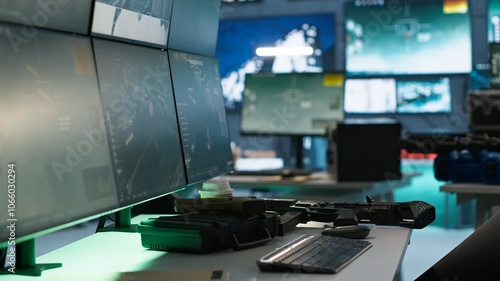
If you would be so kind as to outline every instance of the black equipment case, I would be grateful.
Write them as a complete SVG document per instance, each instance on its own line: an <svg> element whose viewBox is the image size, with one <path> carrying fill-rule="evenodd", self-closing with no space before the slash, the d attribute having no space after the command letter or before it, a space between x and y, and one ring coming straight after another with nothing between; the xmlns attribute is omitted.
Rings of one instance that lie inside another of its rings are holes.
<svg viewBox="0 0 500 281"><path fill-rule="evenodd" d="M155 250L176 252L195 253L202 254L231 248L238 250L252 247L264 244L276 236L279 218L275 212L266 212L262 214L253 216L245 216L227 212L210 212L208 213L195 213L179 214L171 216L164 216L157 218L152 218L141 222L137 227L138 231L141 235L141 239L143 247Z"/></svg>

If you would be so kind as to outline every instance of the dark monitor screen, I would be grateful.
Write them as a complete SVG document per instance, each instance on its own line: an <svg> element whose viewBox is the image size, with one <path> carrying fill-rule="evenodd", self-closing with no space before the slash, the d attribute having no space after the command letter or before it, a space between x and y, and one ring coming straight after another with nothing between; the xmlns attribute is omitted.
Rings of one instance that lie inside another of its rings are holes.
<svg viewBox="0 0 500 281"><path fill-rule="evenodd" d="M187 175L188 184L192 184L233 171L233 163L230 145L230 139L222 93L218 60L215 58L172 50L168 50L171 67L171 72L178 117Z"/></svg>
<svg viewBox="0 0 500 281"><path fill-rule="evenodd" d="M58 1L36 0L2 0L0 3L0 21L10 22L22 25L30 26L82 34L88 34L89 30L92 4L91 0L70 0ZM23 29L18 35L25 39L30 39L36 35L36 29Z"/></svg>
<svg viewBox="0 0 500 281"><path fill-rule="evenodd" d="M397 113L448 113L452 111L452 98L450 80L449 78L444 77L442 78L416 79L398 79L396 84L397 104Z"/></svg>
<svg viewBox="0 0 500 281"><path fill-rule="evenodd" d="M167 46L170 27L173 0L151 1L127 1L105 0L96 0L95 2L93 19L91 31L93 35L107 37L119 40L164 48Z"/></svg>
<svg viewBox="0 0 500 281"><path fill-rule="evenodd" d="M472 68L471 22L467 0L405 0L403 1L355 1L346 3L345 10L345 24L346 44L345 48L346 66L346 71L349 75L414 74L469 73Z"/></svg>
<svg viewBox="0 0 500 281"><path fill-rule="evenodd" d="M221 5L221 1L180 0L176 0L173 5L172 18L168 44L168 49L171 49L213 57L215 53Z"/></svg>
<svg viewBox="0 0 500 281"><path fill-rule="evenodd" d="M488 42L493 43L500 43L500 1L498 0L488 0L488 23L487 21Z"/></svg>
<svg viewBox="0 0 500 281"><path fill-rule="evenodd" d="M335 25L335 18L333 14L312 14L308 15L237 19L224 19L220 21L217 42L216 57L220 59L222 82L226 108L231 109L240 109L242 100L245 82L245 75L249 73L268 72L279 73L302 72L320 72L334 69ZM273 56L260 56L255 53L259 47L312 47L312 54L297 56L287 55Z"/></svg>
<svg viewBox="0 0 500 281"><path fill-rule="evenodd" d="M335 126L337 122L342 121L344 116L343 104L344 80L343 74L333 73L305 73L261 74L247 74L242 108L240 129L242 134L255 135L324 136L329 126Z"/></svg>
<svg viewBox="0 0 500 281"><path fill-rule="evenodd" d="M385 113L395 113L397 104L396 97L396 79L392 78L360 78L358 79L346 79L345 83L344 104L344 109L345 113L368 114L374 113L378 114Z"/></svg>
<svg viewBox="0 0 500 281"><path fill-rule="evenodd" d="M490 83L493 88L498 88L500 85L500 43L491 43L490 46L490 62L491 66L490 73Z"/></svg>
<svg viewBox="0 0 500 281"><path fill-rule="evenodd" d="M28 237L35 233L88 218L119 207L103 115L90 38L44 30L39 30L36 36L20 46L17 50L12 47L10 35L21 33L22 26L0 25L0 52L2 56L0 67L0 139L0 183L4 187L0 193L0 201L5 209L0 212L0 246L11 234L5 224L16 223L15 234L17 242L21 242L23 237ZM13 171L8 171L9 166L13 167Z"/></svg>
<svg viewBox="0 0 500 281"><path fill-rule="evenodd" d="M110 146L119 198L122 205L127 205L177 190L186 186L186 181L179 132L178 127L167 52L147 47L93 38L93 40L102 102L109 135Z"/></svg>

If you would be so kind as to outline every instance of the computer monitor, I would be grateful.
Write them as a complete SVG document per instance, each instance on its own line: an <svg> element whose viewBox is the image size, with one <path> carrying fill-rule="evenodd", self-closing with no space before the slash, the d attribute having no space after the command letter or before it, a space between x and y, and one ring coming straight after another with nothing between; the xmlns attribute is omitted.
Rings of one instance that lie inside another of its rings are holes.
<svg viewBox="0 0 500 281"><path fill-rule="evenodd" d="M171 25L172 0L127 1L105 0L95 0L93 18L91 29L91 35L96 36L103 37L145 45L154 46L160 48L167 48L169 33Z"/></svg>
<svg viewBox="0 0 500 281"><path fill-rule="evenodd" d="M173 93L167 52L153 48L94 38L93 43L102 102L106 123L120 205L126 206L159 196L167 194L185 187L186 183L185 171Z"/></svg>
<svg viewBox="0 0 500 281"><path fill-rule="evenodd" d="M332 71L334 67L334 56L336 39L335 34L335 14L314 14L235 19L224 19L220 21L217 41L216 56L220 61L223 90L226 108L230 110L240 110L245 84L245 74L250 73L268 72L279 73L302 72L315 72ZM259 47L302 47L311 48L311 54L298 56L288 55L272 56L260 56L255 53Z"/></svg>
<svg viewBox="0 0 500 281"><path fill-rule="evenodd" d="M487 24L488 40L489 43L500 43L500 1L498 0L488 0L488 15L487 20L488 20Z"/></svg>
<svg viewBox="0 0 500 281"><path fill-rule="evenodd" d="M396 78L358 78L356 79L350 78L345 80L344 107L344 111L348 114L380 114L395 113L397 104L396 95Z"/></svg>
<svg viewBox="0 0 500 281"><path fill-rule="evenodd" d="M168 49L170 49L213 57L215 53L221 5L221 1L180 0L176 0L173 4L172 18L168 44Z"/></svg>
<svg viewBox="0 0 500 281"><path fill-rule="evenodd" d="M81 34L88 34L91 14L92 1L86 0L42 1L44 0L2 0L0 3L0 21L8 22L26 26L31 28L26 28L17 34L16 42L25 42L22 39L28 40L37 35L38 28L51 29L55 30Z"/></svg>
<svg viewBox="0 0 500 281"><path fill-rule="evenodd" d="M232 171L234 167L230 145L230 139L222 93L218 60L212 57L173 50L168 50L175 99L185 163L188 186Z"/></svg>
<svg viewBox="0 0 500 281"><path fill-rule="evenodd" d="M345 26L346 44L345 48L346 72L350 75L436 74L461 73L470 73L472 69L471 23L468 4L467 0L403 0L401 1L354 1L345 3Z"/></svg>
<svg viewBox="0 0 500 281"><path fill-rule="evenodd" d="M490 81L490 85L492 88L496 88L496 89L500 87L500 43L492 43L491 42L489 51L490 51L489 55L491 67L489 75Z"/></svg>
<svg viewBox="0 0 500 281"><path fill-rule="evenodd" d="M2 87L0 94L0 180L3 187L0 193L0 201L5 209L0 212L0 250L6 247L8 251L15 245L29 245L28 254L16 251L18 272L26 260L34 260L34 238L49 232L81 222L118 208L119 204L104 121L91 43L88 37L39 29L37 35L15 49L12 45L10 35L22 33L23 26L0 24L0 52L2 56L0 67L0 83Z"/></svg>
<svg viewBox="0 0 500 281"><path fill-rule="evenodd" d="M450 113L452 110L452 99L450 79L446 77L441 77L437 78L399 78L396 83L397 105L397 113Z"/></svg>
<svg viewBox="0 0 500 281"><path fill-rule="evenodd" d="M337 73L283 73L279 74L267 73L247 74L245 81L245 89L242 107L240 130L242 135L274 135L297 136L326 136L328 127L334 126L344 118L343 102L344 80L343 74Z"/></svg>

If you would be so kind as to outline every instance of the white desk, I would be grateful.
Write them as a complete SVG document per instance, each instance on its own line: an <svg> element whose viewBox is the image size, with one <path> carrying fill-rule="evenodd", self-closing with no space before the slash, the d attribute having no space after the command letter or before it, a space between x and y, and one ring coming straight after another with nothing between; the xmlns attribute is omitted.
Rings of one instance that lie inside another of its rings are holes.
<svg viewBox="0 0 500 281"><path fill-rule="evenodd" d="M394 201L393 193L396 188L410 185L413 177L420 175L417 171L413 173L404 173L402 178L398 180L369 181L351 182L340 182L325 173L313 174L309 176L286 177L276 176L245 176L239 175L225 176L233 189L237 190L262 191L267 191L273 194L273 198L282 198L305 199L329 201L364 201L365 196L371 196L374 200L381 201Z"/></svg>
<svg viewBox="0 0 500 281"><path fill-rule="evenodd" d="M481 225L489 218L491 217L491 208L496 205L500 205L500 185L490 185L479 183L454 183L452 184L448 184L440 187L440 191L451 193L456 193L457 197L456 198L458 205L463 204L475 199L476 200L475 219L475 227L476 229ZM448 208L448 202L445 201L446 212ZM446 201L449 199L446 196Z"/></svg>
<svg viewBox="0 0 500 281"><path fill-rule="evenodd" d="M394 280L398 274L412 231L411 229L395 227L382 227L374 226L370 234L366 239L372 242L372 247L337 274L270 273L266 272L260 272L256 264L256 260L281 245L304 233L321 233L317 227L324 224L308 224L307 227L299 227L295 230L290 232L284 237L276 237L264 245L240 251L229 250L201 255L193 254L158 252L146 249L141 246L141 239L139 233L116 233L110 232L98 233L39 257L37 263L63 262L63 267L43 272L41 278L37 278L12 275L2 276L3 281L11 280L90 280L94 281L111 280L119 272L153 270L158 271L192 271L222 269L229 272L229 279L237 281L276 280ZM133 221L147 218L149 216L140 216ZM73 276L68 279L68 275Z"/></svg>

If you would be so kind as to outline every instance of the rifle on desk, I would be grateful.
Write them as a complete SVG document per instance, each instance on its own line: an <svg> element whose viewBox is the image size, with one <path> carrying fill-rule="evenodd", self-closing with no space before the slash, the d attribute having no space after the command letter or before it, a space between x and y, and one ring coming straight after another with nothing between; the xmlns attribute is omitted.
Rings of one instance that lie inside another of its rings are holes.
<svg viewBox="0 0 500 281"><path fill-rule="evenodd" d="M311 221L332 223L336 226L355 225L359 223L371 223L376 225L397 226L415 229L421 229L432 223L435 219L435 207L423 201L397 202L374 202L369 196L366 203L340 203L275 199L265 199L268 211L277 211L280 215L280 219L278 231L278 236L283 236L298 224ZM288 202L289 206L287 211L283 213L283 206Z"/></svg>
<svg viewBox="0 0 500 281"><path fill-rule="evenodd" d="M279 216L278 229L278 236L283 236L300 223L306 223L311 221L332 223L336 226L355 225L359 223L371 223L377 225L398 226L415 229L421 229L433 222L436 216L434 206L422 201L398 202L375 202L367 195L365 203L341 203L310 201L303 201L292 199L260 199L252 197L208 198L186 199L177 199L175 209L179 212L183 212L196 210L200 212L217 211L235 212L240 214L249 216L268 211L276 212Z"/></svg>

